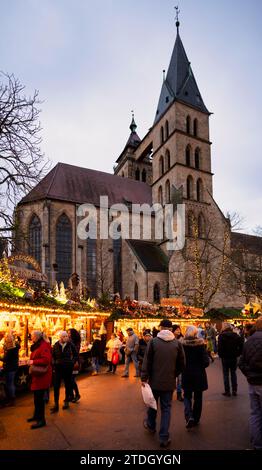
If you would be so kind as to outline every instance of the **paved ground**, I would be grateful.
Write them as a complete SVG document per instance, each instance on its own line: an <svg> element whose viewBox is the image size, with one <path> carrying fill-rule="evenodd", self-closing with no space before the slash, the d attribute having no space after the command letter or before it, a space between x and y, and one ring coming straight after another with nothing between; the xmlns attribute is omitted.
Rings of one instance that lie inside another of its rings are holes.
<svg viewBox="0 0 262 470"><path fill-rule="evenodd" d="M119 367L116 376L104 373L96 377L86 376L79 377L79 386L82 399L78 404L71 404L69 410L61 411L56 415L50 415L48 405L46 415L48 426L37 430L31 430L26 418L32 415L32 397L31 393L17 399L17 407L0 409L0 449L39 449L68 450L72 449L99 450L117 449L134 450L150 450L159 449L157 436L148 435L142 425L145 409L142 401L140 387L140 380L133 377L133 365L131 365L131 376L128 380L121 377L123 366ZM209 388L205 395L203 414L200 426L194 430L186 431L183 414L183 404L174 399L171 424L172 450L196 450L229 449L242 450L249 447L249 438L248 425L249 407L246 380L238 370L239 384L239 397L229 398L222 397L222 377L220 361L218 359L208 368Z"/></svg>

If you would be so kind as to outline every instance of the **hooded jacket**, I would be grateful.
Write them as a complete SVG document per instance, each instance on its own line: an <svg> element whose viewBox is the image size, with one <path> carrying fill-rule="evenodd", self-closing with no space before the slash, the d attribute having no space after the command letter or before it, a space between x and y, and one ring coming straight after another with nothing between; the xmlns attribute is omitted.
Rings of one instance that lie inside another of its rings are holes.
<svg viewBox="0 0 262 470"><path fill-rule="evenodd" d="M205 346L203 338L193 338L188 339L184 338L182 342L184 349L186 360L186 366L182 374L182 388L186 391L203 391L208 389L207 375L205 370L209 363L209 358Z"/></svg>
<svg viewBox="0 0 262 470"><path fill-rule="evenodd" d="M176 378L182 371L185 366L185 357L182 345L178 340L176 340L172 332L168 330L163 330L158 333L157 337L153 338L148 344L143 361L141 373L141 378L142 382L148 381L152 389L158 391L173 391L176 386Z"/></svg>
<svg viewBox="0 0 262 470"><path fill-rule="evenodd" d="M238 334L234 332L230 329L224 331L219 335L218 340L218 353L220 358L231 360L229 359L235 360L241 354L243 346L243 342L241 338Z"/></svg>
<svg viewBox="0 0 262 470"><path fill-rule="evenodd" d="M262 331L258 330L251 336L250 336L244 345L243 353L239 361L239 367L242 372L246 377L248 381L251 385L262 385Z"/></svg>

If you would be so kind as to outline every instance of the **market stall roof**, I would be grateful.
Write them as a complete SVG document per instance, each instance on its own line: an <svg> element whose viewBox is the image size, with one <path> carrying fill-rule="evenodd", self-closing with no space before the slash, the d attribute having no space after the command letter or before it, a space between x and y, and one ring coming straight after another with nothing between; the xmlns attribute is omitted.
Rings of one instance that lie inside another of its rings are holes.
<svg viewBox="0 0 262 470"><path fill-rule="evenodd" d="M50 199L70 201L76 203L90 203L96 206L100 206L100 195L108 196L109 201L109 205L126 201L136 204L146 203L151 205L152 201L151 187L148 184L141 182L103 172L62 163L58 163L43 179L40 183L21 200L19 204L45 199Z"/></svg>
<svg viewBox="0 0 262 470"><path fill-rule="evenodd" d="M127 242L131 248L133 252L140 262L146 271L153 272L168 272L168 258L166 255L157 244L158 243L148 241L140 240L127 240Z"/></svg>

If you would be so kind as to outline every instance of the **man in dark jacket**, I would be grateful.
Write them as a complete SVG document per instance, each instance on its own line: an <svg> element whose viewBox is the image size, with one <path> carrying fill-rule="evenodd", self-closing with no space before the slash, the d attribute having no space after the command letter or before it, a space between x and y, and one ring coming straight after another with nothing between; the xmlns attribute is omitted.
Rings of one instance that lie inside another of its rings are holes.
<svg viewBox="0 0 262 470"><path fill-rule="evenodd" d="M60 331L60 339L54 345L52 353L54 368L54 398L55 404L51 411L53 413L58 412L59 408L59 395L61 383L62 379L64 381L65 387L66 396L65 397L63 409L69 408L69 403L71 392L71 385L73 369L75 363L78 359L78 354L76 349L73 343L69 339L68 335L66 331Z"/></svg>
<svg viewBox="0 0 262 470"><path fill-rule="evenodd" d="M233 396L237 396L237 376L236 372L237 366L237 359L240 355L242 351L243 346L243 342L239 335L233 332L233 329L230 323L225 322L222 326L222 332L219 336L218 341L218 352L219 356L222 360L223 374L225 391L222 395L231 397L229 377L229 370L231 374L232 392Z"/></svg>
<svg viewBox="0 0 262 470"><path fill-rule="evenodd" d="M142 385L148 382L152 390L156 401L160 398L161 414L161 422L159 435L161 447L166 447L170 444L169 433L169 429L171 414L172 397L176 386L176 378L182 371L185 366L185 357L183 348L180 342L176 340L172 332L172 322L168 320L162 320L160 324L161 329L157 336L149 342L145 354L142 366L141 377ZM155 433L157 411L149 407L147 415L147 419L144 422L144 427L151 433Z"/></svg>
<svg viewBox="0 0 262 470"><path fill-rule="evenodd" d="M244 375L246 376L249 386L250 408L251 408L250 421L250 426L251 442L254 449L262 450L262 316L256 321L256 332L251 336L248 339L244 345L243 352L239 362L239 367Z"/></svg>
<svg viewBox="0 0 262 470"><path fill-rule="evenodd" d="M101 353L101 337L97 334L95 333L93 336L93 342L92 347L90 353L91 353L92 361L92 365L93 371L91 375L95 376L96 375L98 374L100 366L99 361Z"/></svg>

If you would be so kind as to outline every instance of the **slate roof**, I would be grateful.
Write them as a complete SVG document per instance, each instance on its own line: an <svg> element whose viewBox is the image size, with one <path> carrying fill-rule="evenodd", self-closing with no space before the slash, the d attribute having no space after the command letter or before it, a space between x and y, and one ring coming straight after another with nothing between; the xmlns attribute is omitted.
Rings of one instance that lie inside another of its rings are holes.
<svg viewBox="0 0 262 470"><path fill-rule="evenodd" d="M202 98L198 87L181 39L178 31L167 75L163 83L156 114L154 124L159 120L173 101L178 100L190 105L205 113L209 113Z"/></svg>
<svg viewBox="0 0 262 470"><path fill-rule="evenodd" d="M61 200L80 204L85 203L91 203L96 206L100 206L100 195L107 195L109 199L109 205L126 201L133 203L140 204L145 203L152 204L152 193L151 188L148 184L141 182L99 171L79 167L63 163L58 163L27 196L22 199L19 204L27 203L39 200L48 199Z"/></svg>
<svg viewBox="0 0 262 470"><path fill-rule="evenodd" d="M153 272L168 272L168 258L158 245L154 242L141 240L127 240L127 242L131 248L135 255L139 260L143 266L146 271Z"/></svg>
<svg viewBox="0 0 262 470"><path fill-rule="evenodd" d="M251 235L234 232L232 232L231 235L231 245L232 249L237 250L247 250L249 253L257 255L262 256L262 237L258 236Z"/></svg>

